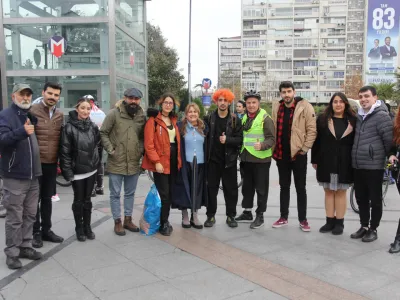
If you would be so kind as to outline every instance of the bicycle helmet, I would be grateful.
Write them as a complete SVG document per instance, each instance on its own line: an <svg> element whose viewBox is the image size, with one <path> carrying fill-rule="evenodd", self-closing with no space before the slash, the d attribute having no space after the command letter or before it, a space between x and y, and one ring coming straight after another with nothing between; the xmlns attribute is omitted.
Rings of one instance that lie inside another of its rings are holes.
<svg viewBox="0 0 400 300"><path fill-rule="evenodd" d="M247 92L244 94L244 98L245 102L248 98L258 98L256 99L261 100L261 96L260 93L255 90L251 90Z"/></svg>

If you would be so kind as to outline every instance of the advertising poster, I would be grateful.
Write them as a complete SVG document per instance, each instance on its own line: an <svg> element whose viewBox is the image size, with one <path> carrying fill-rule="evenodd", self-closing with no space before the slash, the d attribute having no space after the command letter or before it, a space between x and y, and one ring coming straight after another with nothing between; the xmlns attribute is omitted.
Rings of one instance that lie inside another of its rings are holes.
<svg viewBox="0 0 400 300"><path fill-rule="evenodd" d="M202 103L203 105L208 107L209 106L211 105L211 95L203 95L202 98Z"/></svg>
<svg viewBox="0 0 400 300"><path fill-rule="evenodd" d="M400 22L400 0L368 0L368 10L366 44L365 51L366 49L366 74L365 78L367 84L391 83L396 82L395 73L399 64L399 44Z"/></svg>

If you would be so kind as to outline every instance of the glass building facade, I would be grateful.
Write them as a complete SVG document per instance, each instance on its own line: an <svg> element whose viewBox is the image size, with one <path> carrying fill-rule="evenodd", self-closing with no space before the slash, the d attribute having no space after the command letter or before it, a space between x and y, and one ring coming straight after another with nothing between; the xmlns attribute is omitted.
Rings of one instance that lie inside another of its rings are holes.
<svg viewBox="0 0 400 300"><path fill-rule="evenodd" d="M103 110L107 111L114 106L115 102L122 98L124 89L131 87L139 88L145 94L141 106L146 107L148 102L146 54L147 50L146 21L146 0L42 0L38 1L18 0L1 0L0 51L4 52L0 57L2 106L7 107L11 100L11 92L14 84L23 82L30 84L34 92L34 99L41 96L42 87L47 80L62 83L63 89L59 105L65 113L72 109L79 97L90 93L96 98ZM63 52L62 56L57 55L57 50ZM65 42L58 43L60 36Z"/></svg>

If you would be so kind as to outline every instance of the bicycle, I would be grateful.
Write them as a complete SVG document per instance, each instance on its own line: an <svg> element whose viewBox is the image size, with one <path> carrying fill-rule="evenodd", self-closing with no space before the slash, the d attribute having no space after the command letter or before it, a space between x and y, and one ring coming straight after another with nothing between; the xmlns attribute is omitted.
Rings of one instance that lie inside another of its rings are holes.
<svg viewBox="0 0 400 300"><path fill-rule="evenodd" d="M243 184L243 180L241 171L240 166L240 159L238 159L237 164L238 181L238 190ZM219 186L220 190L223 190L223 186L221 185Z"/></svg>
<svg viewBox="0 0 400 300"><path fill-rule="evenodd" d="M391 180L391 171L396 171L397 169L397 163L392 164L390 163L385 164L384 173L382 188L382 201L384 206L386 207L385 199ZM350 193L350 203L351 207L355 213L359 214L359 210L356 198L354 186L354 184L351 188Z"/></svg>

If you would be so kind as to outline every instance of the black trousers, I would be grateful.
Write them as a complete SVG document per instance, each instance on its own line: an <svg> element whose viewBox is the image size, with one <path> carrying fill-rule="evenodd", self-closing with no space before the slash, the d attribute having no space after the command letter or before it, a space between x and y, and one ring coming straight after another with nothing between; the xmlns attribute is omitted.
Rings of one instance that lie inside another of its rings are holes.
<svg viewBox="0 0 400 300"><path fill-rule="evenodd" d="M366 227L370 226L370 228L374 230L378 228L382 217L383 208L382 201L383 170L366 170L356 169L354 175L354 183L355 193L357 197L357 202L359 206L360 214L360 220L361 226Z"/></svg>
<svg viewBox="0 0 400 300"><path fill-rule="evenodd" d="M104 164L102 163L101 162L97 170L96 177L95 188L103 188L104 169Z"/></svg>
<svg viewBox="0 0 400 300"><path fill-rule="evenodd" d="M90 225L90 218L92 210L92 206L91 197L92 191L95 184L97 174L93 174L93 175L87 178L79 180L72 181L72 186L74 193L74 197L72 207L77 228L83 225Z"/></svg>
<svg viewBox="0 0 400 300"><path fill-rule="evenodd" d="M298 220L301 222L307 220L307 201L306 186L307 164L307 155L298 155L294 161L287 159L277 160L277 164L279 176L280 192L280 213L282 218L288 219L289 213L290 200L290 196L291 176L293 171L295 189L296 187L297 198Z"/></svg>
<svg viewBox="0 0 400 300"><path fill-rule="evenodd" d="M253 208L254 196L257 191L257 205L256 214L262 214L266 211L268 198L269 186L269 173L271 162L265 163L254 163L244 162L243 165L244 178L242 190L243 199L242 202L242 207L245 209L249 209Z"/></svg>
<svg viewBox="0 0 400 300"><path fill-rule="evenodd" d="M238 200L237 166L235 165L229 168L225 168L224 164L220 164L213 161L210 161L208 165L208 196L207 217L214 217L217 211L217 198L219 190L219 185L222 178L223 193L224 194L226 209L226 216L234 218L236 215L236 208Z"/></svg>
<svg viewBox="0 0 400 300"><path fill-rule="evenodd" d="M161 210L160 221L161 225L168 221L171 206L172 202L172 187L175 181L177 173L177 167L178 163L177 156L177 145L174 143L170 143L170 174L162 174L155 172L153 173L154 179L155 184L161 199Z"/></svg>
<svg viewBox="0 0 400 300"><path fill-rule="evenodd" d="M51 229L52 225L51 221L52 209L52 196L56 194L56 184L57 168L57 164L42 164L42 175L39 179L40 189L40 193L36 218L33 229L33 234L41 232L47 233Z"/></svg>

